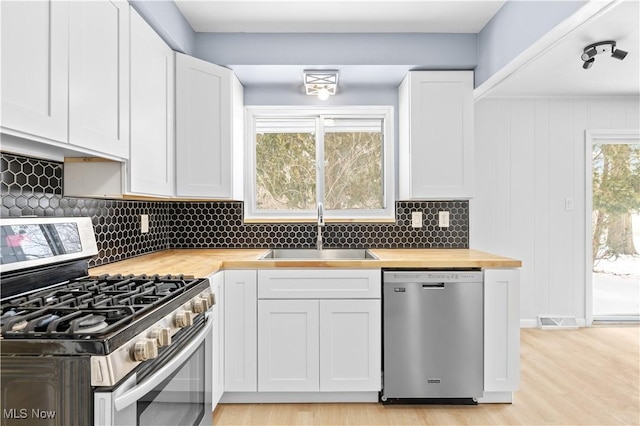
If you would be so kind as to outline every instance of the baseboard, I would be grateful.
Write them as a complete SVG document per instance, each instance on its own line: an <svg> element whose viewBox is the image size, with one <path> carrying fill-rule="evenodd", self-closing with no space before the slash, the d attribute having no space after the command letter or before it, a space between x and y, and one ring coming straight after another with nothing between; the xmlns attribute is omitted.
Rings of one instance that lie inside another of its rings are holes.
<svg viewBox="0 0 640 426"><path fill-rule="evenodd" d="M335 403L378 403L378 392L225 392L221 399L220 403Z"/></svg>
<svg viewBox="0 0 640 426"><path fill-rule="evenodd" d="M521 318L520 321L520 328L536 328L538 327L538 323L537 318L527 319ZM576 320L578 328L581 328L586 327L586 319L584 318L576 318Z"/></svg>
<svg viewBox="0 0 640 426"><path fill-rule="evenodd" d="M477 399L479 404L492 403L513 403L513 392L484 392L483 397Z"/></svg>

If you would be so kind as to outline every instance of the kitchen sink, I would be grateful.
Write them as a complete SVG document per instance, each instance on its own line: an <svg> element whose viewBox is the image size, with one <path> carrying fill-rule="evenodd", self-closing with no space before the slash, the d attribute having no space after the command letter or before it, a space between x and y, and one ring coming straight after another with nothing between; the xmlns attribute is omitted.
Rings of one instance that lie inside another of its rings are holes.
<svg viewBox="0 0 640 426"><path fill-rule="evenodd" d="M272 249L259 258L261 260L273 260L277 259L286 260L312 260L316 259L329 260L376 260L379 258L367 249L307 249L290 249L284 248L282 249Z"/></svg>

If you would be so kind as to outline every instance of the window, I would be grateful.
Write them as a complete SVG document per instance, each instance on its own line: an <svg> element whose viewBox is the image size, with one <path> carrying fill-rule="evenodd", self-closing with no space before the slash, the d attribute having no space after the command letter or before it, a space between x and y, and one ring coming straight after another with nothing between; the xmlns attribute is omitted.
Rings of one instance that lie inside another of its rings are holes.
<svg viewBox="0 0 640 426"><path fill-rule="evenodd" d="M393 219L393 168L392 107L374 107L318 109L293 108L248 107L247 112L247 134L245 219L312 219L316 217L318 203L323 203L326 219Z"/></svg>

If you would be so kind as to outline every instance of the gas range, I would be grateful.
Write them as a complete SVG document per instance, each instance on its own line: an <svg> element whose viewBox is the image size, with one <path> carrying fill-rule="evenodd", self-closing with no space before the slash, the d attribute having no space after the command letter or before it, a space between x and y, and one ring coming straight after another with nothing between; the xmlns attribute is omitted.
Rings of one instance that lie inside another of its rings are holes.
<svg viewBox="0 0 640 426"><path fill-rule="evenodd" d="M20 400L12 412L11 401L6 401L1 425L11 424L24 409L28 413L35 409L57 412L61 424L105 425L146 423L129 419L131 408L125 409L115 396L135 392L138 409L148 413L163 412L171 401L171 412L182 417L152 416L149 424L210 424L210 402L206 396L210 391L209 371L211 322L209 314L216 302L208 279L181 275L112 275L88 276L88 258L98 252L90 218L30 218L2 220L2 291L0 303L0 350L2 374L2 387ZM176 383L190 383L185 395L172 397L189 409L179 410L180 403L167 400L167 391L155 402L165 385L175 393L176 384L165 381L173 373ZM24 385L35 380L48 381L51 386L42 387L42 395L33 395L33 385ZM174 373L166 372L166 365L184 363ZM96 411L94 406L100 400L100 407L111 406L110 410ZM54 375L44 374L42 368L61 371ZM185 370L190 378L180 378L180 370ZM193 393L193 384L198 384L201 393ZM46 407L33 407L39 399ZM68 381L75 382L75 389L64 384ZM194 397L200 409L193 411ZM78 402L68 407L68 399ZM145 418L139 411L135 416Z"/></svg>
<svg viewBox="0 0 640 426"><path fill-rule="evenodd" d="M155 342L148 343L153 354L161 346L167 345L173 335L181 328L192 324L195 316L207 310L215 301L210 289L208 280L182 276L135 275L101 275L103 276L78 278L41 290L15 296L3 301L1 306L0 325L3 341L0 352L5 354L77 355L81 354L106 355L123 346L133 347L137 340L155 336ZM147 330L157 323L169 323L160 329Z"/></svg>

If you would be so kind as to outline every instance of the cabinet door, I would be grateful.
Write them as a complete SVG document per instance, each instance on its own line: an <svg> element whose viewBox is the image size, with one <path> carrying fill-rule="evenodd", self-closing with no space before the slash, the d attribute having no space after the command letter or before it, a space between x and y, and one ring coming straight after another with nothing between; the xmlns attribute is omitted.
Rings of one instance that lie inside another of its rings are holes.
<svg viewBox="0 0 640 426"><path fill-rule="evenodd" d="M381 301L377 300L320 300L320 391L379 391L381 387Z"/></svg>
<svg viewBox="0 0 640 426"><path fill-rule="evenodd" d="M131 81L130 92L130 113L131 117L130 128L130 158L128 163L129 179L129 190L133 193L167 196L174 195L174 175L174 56L173 52L135 10L131 9L130 49L131 53L130 76Z"/></svg>
<svg viewBox="0 0 640 426"><path fill-rule="evenodd" d="M129 7L126 1L72 1L69 5L69 143L117 157L127 158L129 154Z"/></svg>
<svg viewBox="0 0 640 426"><path fill-rule="evenodd" d="M224 341L225 351L224 356L225 362L224 385L225 391L242 391L253 392L257 391L257 287L256 271L242 271L231 270L225 271L224 312Z"/></svg>
<svg viewBox="0 0 640 426"><path fill-rule="evenodd" d="M518 388L520 376L520 339L519 316L519 269L486 269L484 273L484 318L484 383L485 397L487 392L511 392Z"/></svg>
<svg viewBox="0 0 640 426"><path fill-rule="evenodd" d="M232 194L232 94L232 72L228 69L185 55L176 53L176 190L178 196L190 196L216 198L230 198Z"/></svg>
<svg viewBox="0 0 640 426"><path fill-rule="evenodd" d="M67 143L68 67L68 3L60 1L42 1L36 2L4 1L0 3L1 17L1 43L2 59L1 63L2 85L1 89L2 105L1 125L4 131L16 132L27 137L35 136Z"/></svg>
<svg viewBox="0 0 640 426"><path fill-rule="evenodd" d="M212 371L213 375L212 380L212 408L214 409L224 393L224 296L223 292L224 286L224 272L220 271L209 278L214 296L213 316L215 322L213 332L213 357L212 361L213 365Z"/></svg>
<svg viewBox="0 0 640 426"><path fill-rule="evenodd" d="M473 166L473 71L420 71L409 73L401 85L399 96L399 162L400 166L399 185L401 199L437 199L468 198L472 196Z"/></svg>
<svg viewBox="0 0 640 426"><path fill-rule="evenodd" d="M259 300L258 305L258 318L259 322L258 339L258 391L319 391L319 300Z"/></svg>

